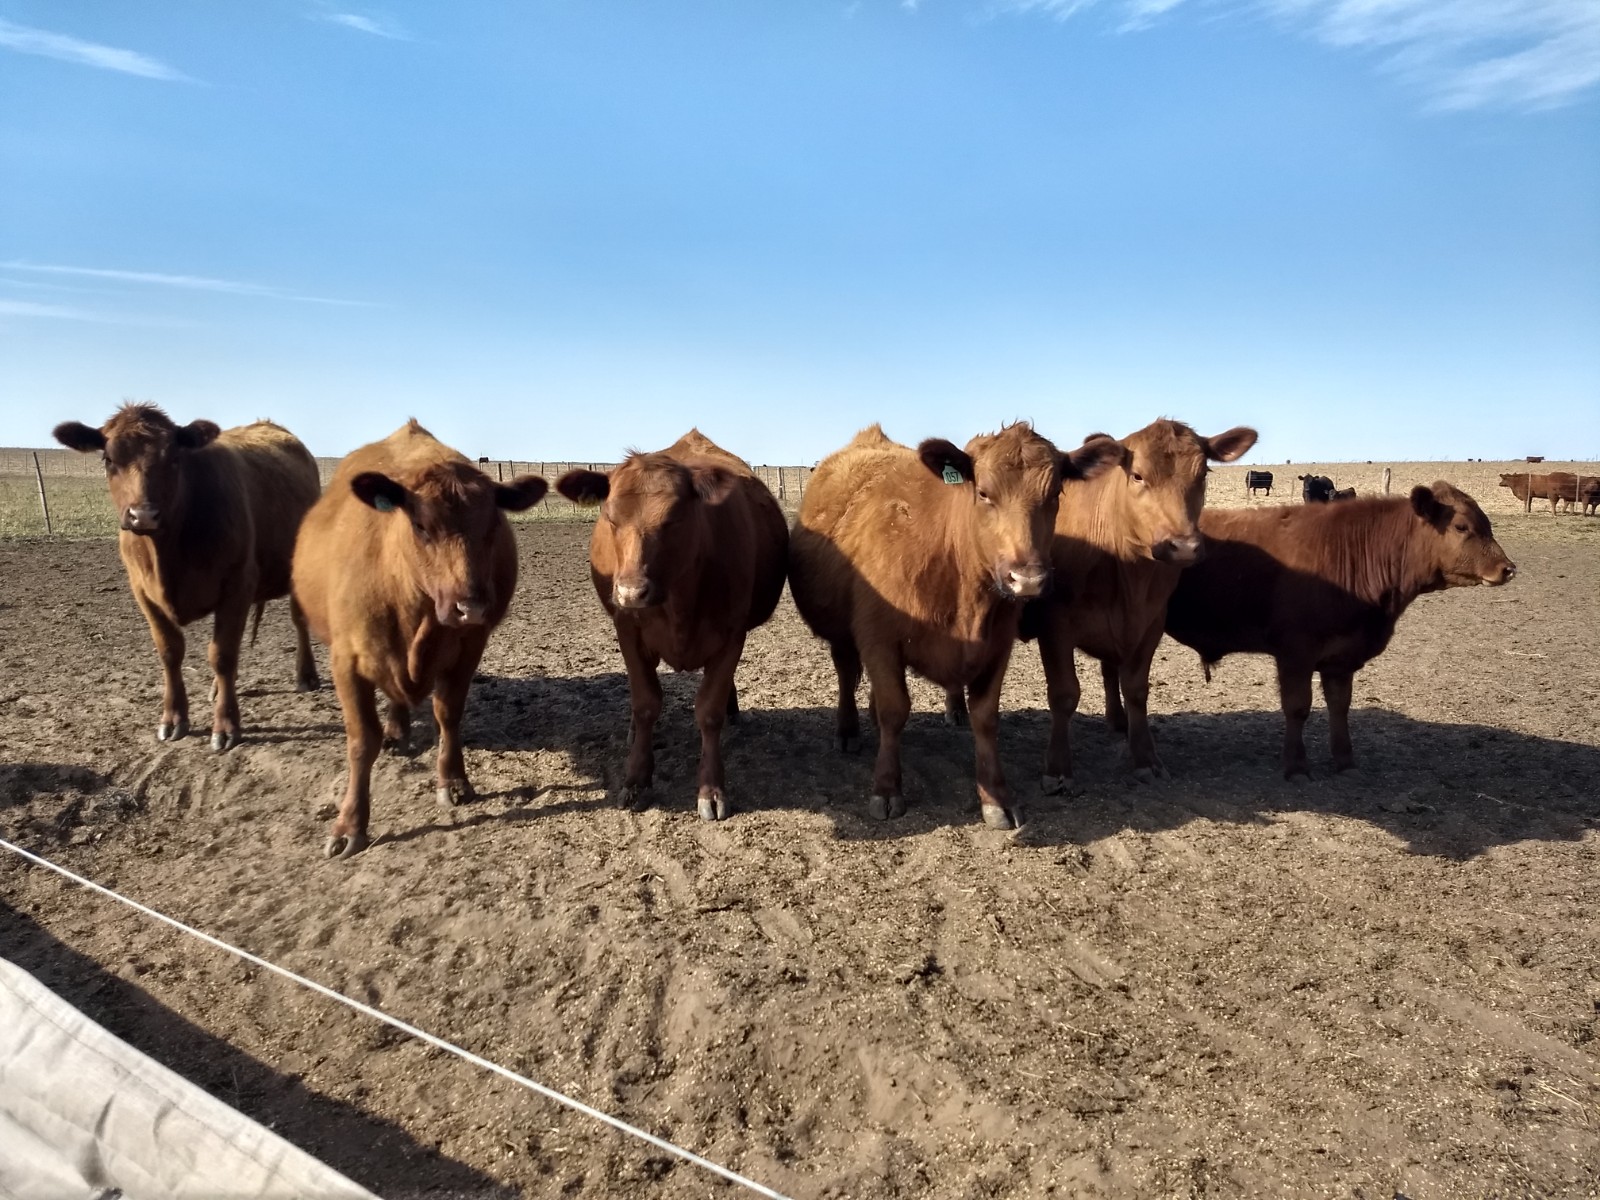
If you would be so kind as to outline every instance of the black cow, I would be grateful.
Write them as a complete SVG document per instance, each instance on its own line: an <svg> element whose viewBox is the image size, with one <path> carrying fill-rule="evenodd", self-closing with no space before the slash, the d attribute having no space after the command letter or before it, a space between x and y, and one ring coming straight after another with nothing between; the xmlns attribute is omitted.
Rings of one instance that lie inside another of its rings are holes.
<svg viewBox="0 0 1600 1200"><path fill-rule="evenodd" d="M1271 495L1273 483L1273 473L1268 471L1247 470L1245 481L1248 495L1254 496L1258 489L1264 489L1267 496Z"/></svg>
<svg viewBox="0 0 1600 1200"><path fill-rule="evenodd" d="M1354 499L1357 494L1356 489L1352 487L1335 490L1330 498L1334 501L1340 501Z"/></svg>
<svg viewBox="0 0 1600 1200"><path fill-rule="evenodd" d="M1304 503L1323 503L1331 500L1335 490L1333 482L1329 477L1317 475L1301 475L1296 477L1302 484L1302 498Z"/></svg>

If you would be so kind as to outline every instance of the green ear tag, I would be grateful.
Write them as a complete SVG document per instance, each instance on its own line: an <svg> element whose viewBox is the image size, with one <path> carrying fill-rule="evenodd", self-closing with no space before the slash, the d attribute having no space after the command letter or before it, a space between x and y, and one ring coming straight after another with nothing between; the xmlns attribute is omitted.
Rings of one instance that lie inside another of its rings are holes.
<svg viewBox="0 0 1600 1200"><path fill-rule="evenodd" d="M955 485L963 483L964 479L961 473L952 465L946 464L942 471L942 479L946 484Z"/></svg>
<svg viewBox="0 0 1600 1200"><path fill-rule="evenodd" d="M392 500L381 494L374 497L373 506L377 511L386 513L394 510L395 506Z"/></svg>

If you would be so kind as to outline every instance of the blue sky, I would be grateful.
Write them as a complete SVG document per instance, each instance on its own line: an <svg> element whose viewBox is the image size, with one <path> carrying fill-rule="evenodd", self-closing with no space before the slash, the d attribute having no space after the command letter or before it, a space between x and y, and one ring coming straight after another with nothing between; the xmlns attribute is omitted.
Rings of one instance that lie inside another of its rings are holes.
<svg viewBox="0 0 1600 1200"><path fill-rule="evenodd" d="M692 423L754 462L813 462L873 419L904 440L971 435L1022 416L1062 443L1175 415L1209 432L1248 422L1263 433L1253 461L1600 455L1600 5L1593 0L750 0L398 4L0 1L0 443L42 445L59 419L103 420L122 398L155 399L180 420L277 418L325 455L383 436L411 414L469 454L605 460L669 442Z"/></svg>

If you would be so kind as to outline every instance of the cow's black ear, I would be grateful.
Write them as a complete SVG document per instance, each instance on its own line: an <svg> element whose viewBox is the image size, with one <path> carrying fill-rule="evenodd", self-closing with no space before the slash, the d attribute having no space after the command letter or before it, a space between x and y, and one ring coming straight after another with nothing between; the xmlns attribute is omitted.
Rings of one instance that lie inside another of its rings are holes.
<svg viewBox="0 0 1600 1200"><path fill-rule="evenodd" d="M52 435L61 444L67 448L83 453L89 453L103 451L106 445L106 439L101 431L77 421L72 421L59 424L54 428Z"/></svg>
<svg viewBox="0 0 1600 1200"><path fill-rule="evenodd" d="M404 487L380 472L363 472L350 481L352 491L360 501L380 512L388 512L406 507L409 495Z"/></svg>
<svg viewBox="0 0 1600 1200"><path fill-rule="evenodd" d="M975 470L971 456L946 439L930 438L921 442L917 449L918 458L928 470L946 482L954 484L974 482Z"/></svg>
<svg viewBox="0 0 1600 1200"><path fill-rule="evenodd" d="M693 468L691 474L695 494L702 500L708 503L720 503L728 497L735 487L737 476L725 467L718 465L705 465Z"/></svg>
<svg viewBox="0 0 1600 1200"><path fill-rule="evenodd" d="M562 496L575 503L582 505L598 504L606 499L610 490L608 474L586 469L574 469L563 474L556 482L556 489Z"/></svg>
<svg viewBox="0 0 1600 1200"><path fill-rule="evenodd" d="M548 482L540 476L530 474L517 477L509 485L498 485L495 490L496 507L509 511L523 511L537 504L548 492Z"/></svg>
<svg viewBox="0 0 1600 1200"><path fill-rule="evenodd" d="M1421 520L1436 528L1443 529L1449 522L1453 514L1453 509L1450 505L1441 503L1431 488L1418 484L1409 495L1413 509Z"/></svg>
<svg viewBox="0 0 1600 1200"><path fill-rule="evenodd" d="M1224 462L1233 462L1247 452L1255 445L1258 438L1257 430L1247 427L1235 427L1221 434L1204 439L1207 458L1213 461Z"/></svg>
<svg viewBox="0 0 1600 1200"><path fill-rule="evenodd" d="M1089 480L1115 467L1126 465L1129 457L1128 449L1115 439L1103 435L1085 442L1082 447L1060 454L1062 480Z"/></svg>
<svg viewBox="0 0 1600 1200"><path fill-rule="evenodd" d="M198 449L210 444L220 435L221 429L217 424L209 420L199 419L179 428L175 431L174 440L177 445L185 449Z"/></svg>

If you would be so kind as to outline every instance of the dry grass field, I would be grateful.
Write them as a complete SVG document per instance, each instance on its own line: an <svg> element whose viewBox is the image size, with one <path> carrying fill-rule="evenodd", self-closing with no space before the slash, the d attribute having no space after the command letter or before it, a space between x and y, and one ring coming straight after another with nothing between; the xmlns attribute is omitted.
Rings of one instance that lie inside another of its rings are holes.
<svg viewBox="0 0 1600 1200"><path fill-rule="evenodd" d="M989 831L977 818L970 736L942 724L938 693L919 683L904 748L909 815L891 824L864 815L871 759L830 750L833 670L787 600L749 643L738 681L748 718L728 739L733 819L709 825L694 817L693 676L666 676L655 807L638 814L616 808L628 707L621 660L587 577L585 525L551 520L518 526L522 584L476 680L464 727L478 801L448 813L433 807L431 721L420 721L419 754L384 757L374 775L373 846L348 863L320 854L344 772L342 725L333 692L294 694L287 612L275 603L240 671L246 742L220 757L200 737L158 744L159 670L109 538L0 537L0 836L748 1174L794 1197L1595 1197L1600 1187L1600 519L1519 512L1490 464L1392 464L1395 491L1444 476L1483 500L1520 572L1513 584L1422 597L1356 685L1356 777L1331 778L1321 714L1307 728L1314 780L1290 786L1277 775L1279 719L1269 663L1229 658L1207 685L1192 654L1168 643L1157 655L1150 709L1171 782L1135 785L1089 685L1075 732L1082 796L1043 798L1036 788L1048 721L1037 653L1020 647L1007 680L1001 737L1004 765L1029 818L1017 833ZM386 1197L733 1197L734 1188L6 856L0 859L0 946L111 1030ZM1306 469L1372 492L1383 464L1270 465L1290 502ZM1241 467L1213 475L1211 503L1244 503ZM203 626L190 636L189 686L204 697ZM4 529L24 530L5 493Z"/></svg>

